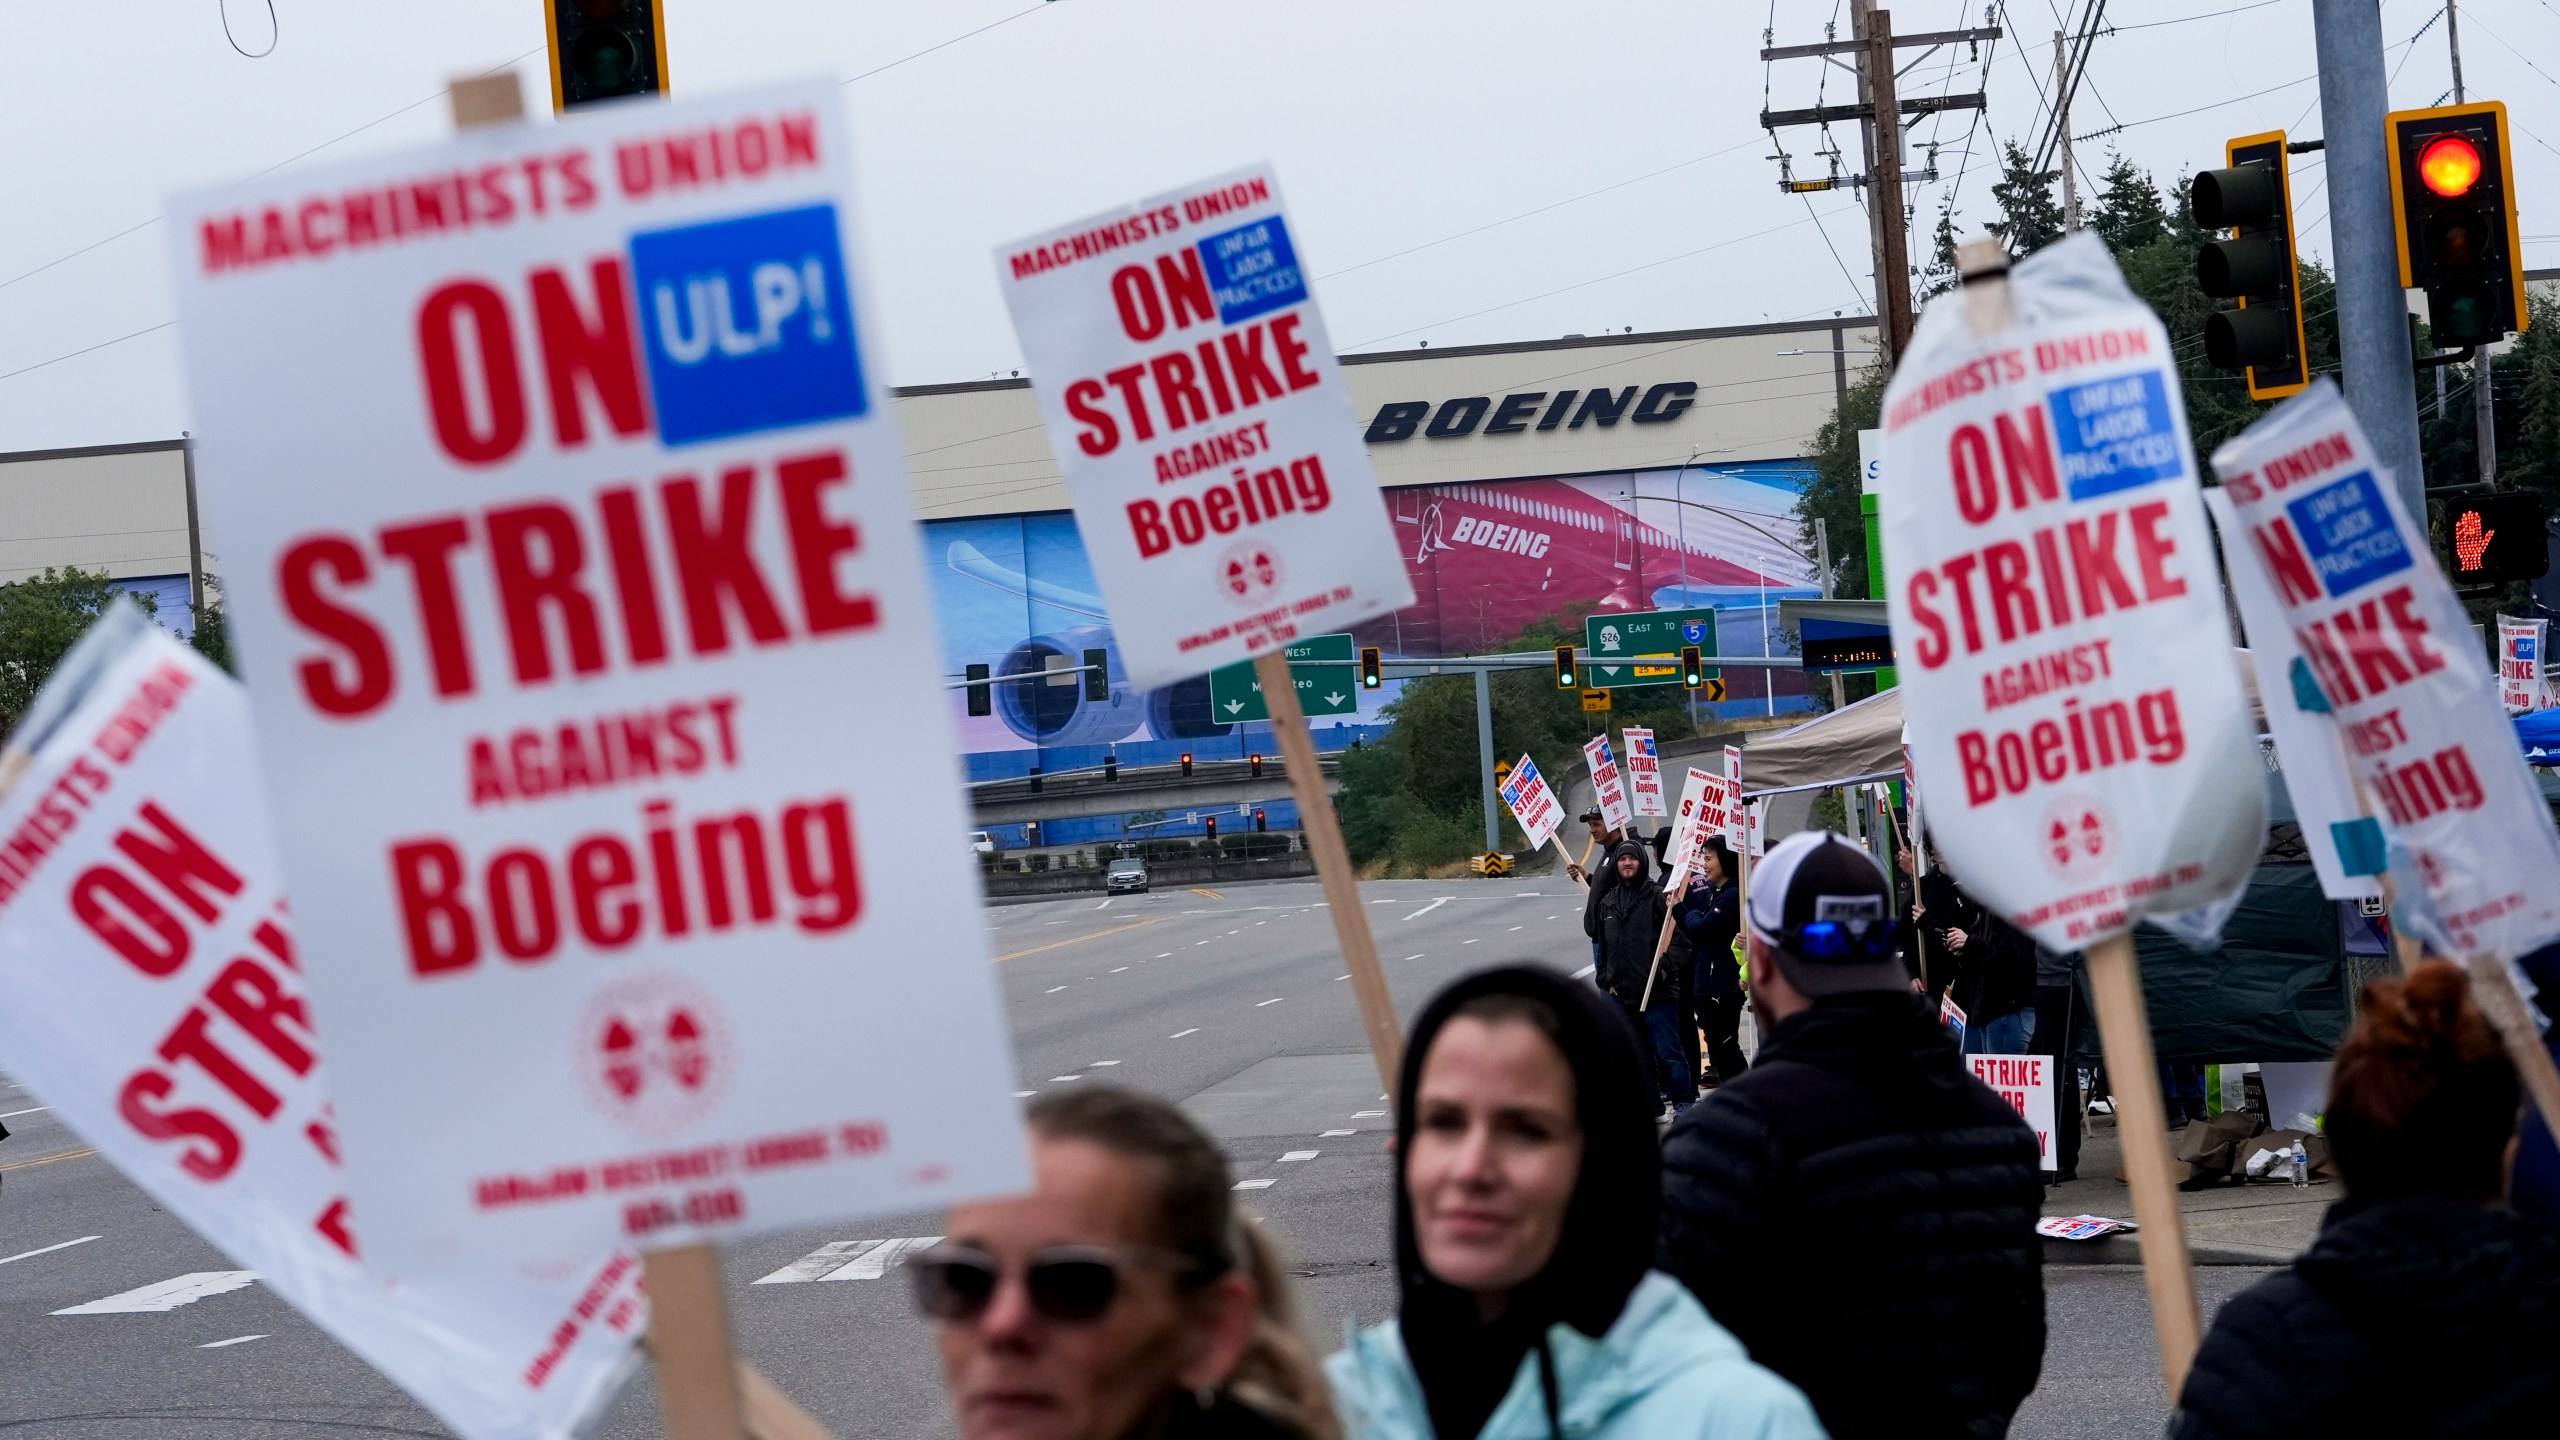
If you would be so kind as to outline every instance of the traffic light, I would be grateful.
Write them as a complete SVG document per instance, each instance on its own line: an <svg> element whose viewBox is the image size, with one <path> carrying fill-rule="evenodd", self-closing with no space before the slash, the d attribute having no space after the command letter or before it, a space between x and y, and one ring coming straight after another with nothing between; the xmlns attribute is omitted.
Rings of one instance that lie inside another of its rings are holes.
<svg viewBox="0 0 2560 1440"><path fill-rule="evenodd" d="M1707 682L1706 669L1701 648L1697 646L1686 646L1680 650L1681 683L1685 689L1693 691L1704 688Z"/></svg>
<svg viewBox="0 0 2560 1440"><path fill-rule="evenodd" d="M2426 291L2431 336L2440 347L2464 347L2498 341L2528 324L2505 106L2495 101L2397 112L2386 116L2402 285Z"/></svg>
<svg viewBox="0 0 2560 1440"><path fill-rule="evenodd" d="M1374 647L1362 647L1359 652L1360 684L1363 689L1376 690L1383 685L1381 648Z"/></svg>
<svg viewBox="0 0 2560 1440"><path fill-rule="evenodd" d="M966 692L966 713L971 716L986 716L992 713L991 667L983 663L975 663L965 666Z"/></svg>
<svg viewBox="0 0 2560 1440"><path fill-rule="evenodd" d="M662 0L545 0L545 16L555 114L587 103L636 95L665 93L668 87Z"/></svg>
<svg viewBox="0 0 2560 1440"><path fill-rule="evenodd" d="M1216 815L1205 816L1206 837L1212 840L1216 839L1218 831Z"/></svg>
<svg viewBox="0 0 2560 1440"><path fill-rule="evenodd" d="M1181 776L1186 779L1191 778L1193 773L1193 754L1186 752L1180 756Z"/></svg>
<svg viewBox="0 0 2560 1440"><path fill-rule="evenodd" d="M1262 775L1263 758L1261 754L1255 753L1249 756L1249 762L1250 778L1259 779Z"/></svg>
<svg viewBox="0 0 2560 1440"><path fill-rule="evenodd" d="M1110 698L1110 684L1108 670L1108 653L1106 649L1091 648L1083 650L1083 699L1094 702L1108 702Z"/></svg>
<svg viewBox="0 0 2560 1440"><path fill-rule="evenodd" d="M2458 587L2482 587L2541 578L2550 568L2542 497L2532 492L2499 492L2447 503L2444 513L2444 561L2447 574Z"/></svg>
<svg viewBox="0 0 2560 1440"><path fill-rule="evenodd" d="M1555 685L1560 690L1575 691L1580 688L1575 648L1569 645L1554 647Z"/></svg>
<svg viewBox="0 0 2560 1440"><path fill-rule="evenodd" d="M2297 286L2298 277L2285 133L2277 131L2230 141L2226 146L2227 168L2202 171L2190 183L2192 217L2202 228L2235 232L2228 238L2206 241L2195 258L2198 283L2207 296L2238 299L2240 309L2218 310L2205 322L2205 347L2208 360L2216 367L2245 369L2249 397L2259 401L2293 394L2306 388L2310 377Z"/></svg>
<svg viewBox="0 0 2560 1440"><path fill-rule="evenodd" d="M1266 812L1257 808L1253 813L1254 828L1256 832L1268 832L1267 816Z"/></svg>
<svg viewBox="0 0 2560 1440"><path fill-rule="evenodd" d="M1112 753L1105 756L1103 765L1104 777L1107 783L1116 783L1118 776L1118 764L1116 753Z"/></svg>

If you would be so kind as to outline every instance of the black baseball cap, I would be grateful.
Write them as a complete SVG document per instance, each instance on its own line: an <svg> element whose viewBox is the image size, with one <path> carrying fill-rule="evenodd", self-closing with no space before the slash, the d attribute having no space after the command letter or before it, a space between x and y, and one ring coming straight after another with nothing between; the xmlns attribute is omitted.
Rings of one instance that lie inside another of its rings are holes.
<svg viewBox="0 0 2560 1440"><path fill-rule="evenodd" d="M1831 830L1801 832L1780 842L1750 868L1746 916L1753 934L1776 953L1781 971L1792 986L1811 998L1861 991L1901 991L1908 987L1908 973L1895 952L1889 887L1883 872L1865 850Z"/></svg>

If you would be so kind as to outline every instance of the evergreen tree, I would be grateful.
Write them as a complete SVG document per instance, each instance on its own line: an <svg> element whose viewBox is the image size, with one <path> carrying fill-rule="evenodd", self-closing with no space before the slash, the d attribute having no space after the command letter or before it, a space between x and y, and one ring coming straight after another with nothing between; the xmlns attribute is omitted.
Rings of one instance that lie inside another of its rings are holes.
<svg viewBox="0 0 2560 1440"><path fill-rule="evenodd" d="M102 570L93 573L68 566L60 570L48 568L37 575L0 586L0 733L13 728L63 657L109 603L125 591ZM150 594L137 592L129 596L148 614L156 614L156 603Z"/></svg>
<svg viewBox="0 0 2560 1440"><path fill-rule="evenodd" d="M1933 235L1931 256L1920 276L1920 289L1916 301L1921 304L1955 288L1957 279L1956 260L1957 232L1952 216L1953 198L1951 194L1941 206Z"/></svg>
<svg viewBox="0 0 2560 1440"><path fill-rule="evenodd" d="M2063 232L2063 214L2053 192L2058 172L2034 170L2032 158L2012 140L2004 145L2001 180L1993 186L1993 195L2004 217L1987 228L2002 240L2012 258L2023 258L2059 238Z"/></svg>
<svg viewBox="0 0 2560 1440"><path fill-rule="evenodd" d="M2114 253L2121 254L2167 237L2171 229L2168 212L2148 173L2135 166L2119 152L2111 152L2095 204L2090 213L2089 225Z"/></svg>
<svg viewBox="0 0 2560 1440"><path fill-rule="evenodd" d="M1879 427L1887 372L1879 365L1855 377L1830 418L1817 430L1810 455L1815 471L1794 509L1802 523L1808 551L1815 518L1824 521L1830 539L1836 595L1863 599L1869 592L1858 441L1859 431Z"/></svg>

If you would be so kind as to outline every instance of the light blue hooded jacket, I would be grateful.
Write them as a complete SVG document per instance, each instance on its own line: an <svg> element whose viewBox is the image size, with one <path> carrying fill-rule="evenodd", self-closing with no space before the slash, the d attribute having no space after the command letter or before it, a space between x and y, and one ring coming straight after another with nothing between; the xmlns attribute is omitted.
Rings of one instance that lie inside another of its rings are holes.
<svg viewBox="0 0 2560 1440"><path fill-rule="evenodd" d="M1656 1271L1643 1276L1608 1332L1596 1341L1563 1323L1550 1328L1546 1342L1555 1367L1561 1435L1551 1428L1535 1350L1523 1357L1512 1384L1477 1437L1434 1437L1424 1397L1395 1321L1350 1334L1348 1346L1325 1365L1351 1440L1826 1440L1806 1397L1789 1383L1751 1361L1739 1341L1714 1321L1680 1283Z"/></svg>

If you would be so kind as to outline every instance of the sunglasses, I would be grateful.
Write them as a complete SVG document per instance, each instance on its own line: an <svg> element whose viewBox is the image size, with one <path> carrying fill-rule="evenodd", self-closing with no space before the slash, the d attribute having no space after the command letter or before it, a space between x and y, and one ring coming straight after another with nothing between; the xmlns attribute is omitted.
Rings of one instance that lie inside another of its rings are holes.
<svg viewBox="0 0 2560 1440"><path fill-rule="evenodd" d="M1022 1269L1023 1283L1032 1310L1046 1321L1091 1324L1107 1313L1125 1288L1124 1270L1146 1262L1197 1274L1197 1263L1167 1254L1121 1251L1090 1246L1065 1245L1038 1251ZM970 1246L936 1246L907 1262L918 1308L929 1320L972 1324L985 1316L1002 1282L1005 1267L995 1256Z"/></svg>

